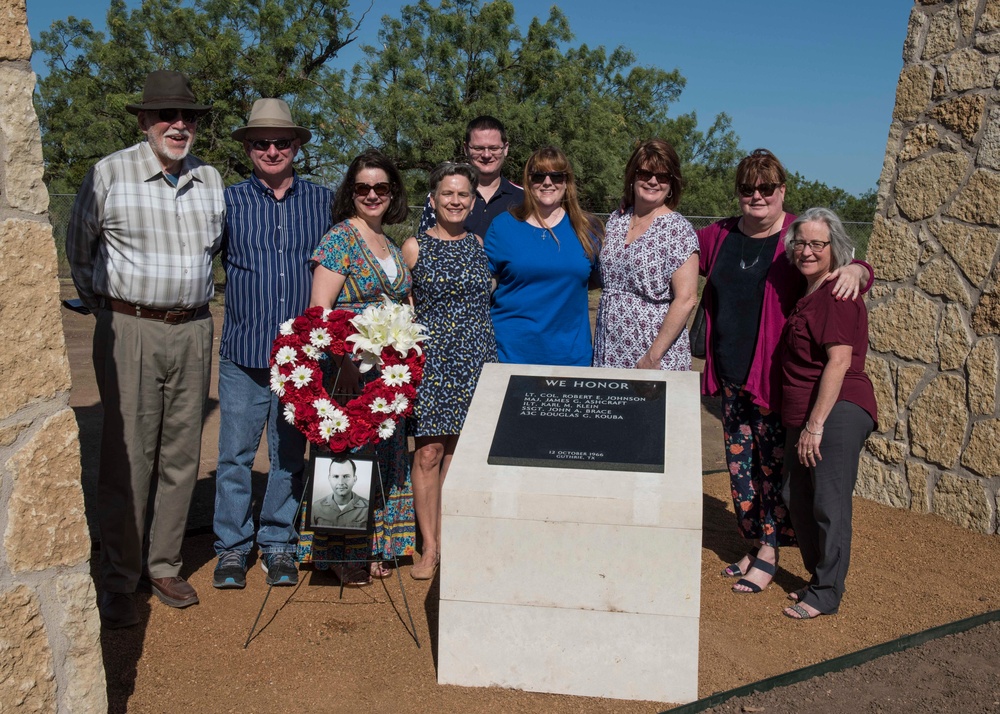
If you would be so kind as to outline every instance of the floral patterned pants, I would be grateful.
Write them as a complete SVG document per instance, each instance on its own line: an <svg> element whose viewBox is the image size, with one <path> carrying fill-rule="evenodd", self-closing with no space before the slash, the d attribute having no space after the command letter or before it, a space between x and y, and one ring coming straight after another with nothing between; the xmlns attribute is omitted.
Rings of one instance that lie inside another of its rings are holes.
<svg viewBox="0 0 1000 714"><path fill-rule="evenodd" d="M738 530L746 540L759 540L761 544L775 547L795 545L796 541L788 510L781 495L785 441L785 430L777 413L754 404L752 396L735 383L723 382L722 396L724 440Z"/></svg>

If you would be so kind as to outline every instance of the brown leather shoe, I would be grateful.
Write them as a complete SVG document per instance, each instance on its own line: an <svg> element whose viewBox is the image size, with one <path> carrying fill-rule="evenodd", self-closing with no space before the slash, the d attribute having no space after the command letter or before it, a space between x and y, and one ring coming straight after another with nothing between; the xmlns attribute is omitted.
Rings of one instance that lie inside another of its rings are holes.
<svg viewBox="0 0 1000 714"><path fill-rule="evenodd" d="M135 603L133 595L128 593L105 592L101 593L98 603L102 624L109 629L116 629L134 626L139 623L140 619Z"/></svg>
<svg viewBox="0 0 1000 714"><path fill-rule="evenodd" d="M177 576L164 578L150 578L150 583L154 594L166 605L177 608L183 608L198 603L199 599L195 589L184 579Z"/></svg>

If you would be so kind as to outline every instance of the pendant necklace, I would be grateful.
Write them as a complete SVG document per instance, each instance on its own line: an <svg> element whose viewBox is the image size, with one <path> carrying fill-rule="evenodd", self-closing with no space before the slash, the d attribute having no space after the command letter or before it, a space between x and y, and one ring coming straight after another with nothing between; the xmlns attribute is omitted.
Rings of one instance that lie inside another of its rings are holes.
<svg viewBox="0 0 1000 714"><path fill-rule="evenodd" d="M766 236L760 239L761 246L756 257L748 266L745 261L744 253L747 236L742 227L742 218L741 220L740 231L743 237L741 244L741 253L740 268L743 270L747 270L754 267L757 264L765 246L767 238L770 237L770 233ZM773 223L771 227L773 229Z"/></svg>
<svg viewBox="0 0 1000 714"><path fill-rule="evenodd" d="M741 255L740 268L743 270L747 270L755 266L759 260L759 259L766 244L766 238L760 239L761 246L756 257L748 266L745 261L744 254L745 242L747 237L744 233L741 245Z"/></svg>

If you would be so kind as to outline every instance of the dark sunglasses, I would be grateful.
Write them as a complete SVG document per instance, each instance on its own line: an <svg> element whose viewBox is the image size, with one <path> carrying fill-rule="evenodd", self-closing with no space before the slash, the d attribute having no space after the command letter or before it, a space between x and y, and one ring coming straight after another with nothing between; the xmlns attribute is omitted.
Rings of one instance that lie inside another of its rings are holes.
<svg viewBox="0 0 1000 714"><path fill-rule="evenodd" d="M638 169L635 175L638 180L644 182L649 182L654 176L659 184L668 184L671 178L671 174L667 172L654 172L642 169Z"/></svg>
<svg viewBox="0 0 1000 714"><path fill-rule="evenodd" d="M757 185L739 184L737 188L739 194L744 197L752 197L755 192L759 192L761 196L765 198L770 197L781 184L777 183L766 183Z"/></svg>
<svg viewBox="0 0 1000 714"><path fill-rule="evenodd" d="M391 193L391 185L385 182L381 182L373 185L365 183L356 183L354 187L354 194L358 197L367 197L372 190L379 197L385 197Z"/></svg>
<svg viewBox="0 0 1000 714"><path fill-rule="evenodd" d="M272 145L279 151L284 151L291 147L293 140L285 138L286 139L267 139L253 140L249 142L252 148L258 151L267 152Z"/></svg>
<svg viewBox="0 0 1000 714"><path fill-rule="evenodd" d="M529 174L529 178L532 184L543 184L546 178L549 178L553 184L562 184L566 182L567 178L566 172L562 171L552 171L548 172L533 172Z"/></svg>
<svg viewBox="0 0 1000 714"><path fill-rule="evenodd" d="M158 119L162 122L175 123L178 113L185 123L196 123L201 115L198 111L187 109L166 108L157 110Z"/></svg>

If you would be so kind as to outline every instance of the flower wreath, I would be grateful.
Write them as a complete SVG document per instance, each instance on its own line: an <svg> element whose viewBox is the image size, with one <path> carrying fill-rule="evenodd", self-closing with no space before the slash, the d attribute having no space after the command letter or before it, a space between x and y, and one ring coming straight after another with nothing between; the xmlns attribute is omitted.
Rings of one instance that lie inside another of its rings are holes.
<svg viewBox="0 0 1000 714"><path fill-rule="evenodd" d="M376 443L393 435L398 420L411 415L417 387L422 380L424 356L418 343L426 338L422 325L414 323L412 308L385 299L382 304L368 307L360 316L346 310L330 310L317 306L309 308L301 315L283 323L273 344L270 363L270 387L282 403L284 419L296 427L313 443L336 452ZM324 386L320 360L325 355L344 355L349 353L360 359L359 369L363 374L375 366L381 367L380 377L364 385L362 393L342 406L332 401Z"/></svg>

